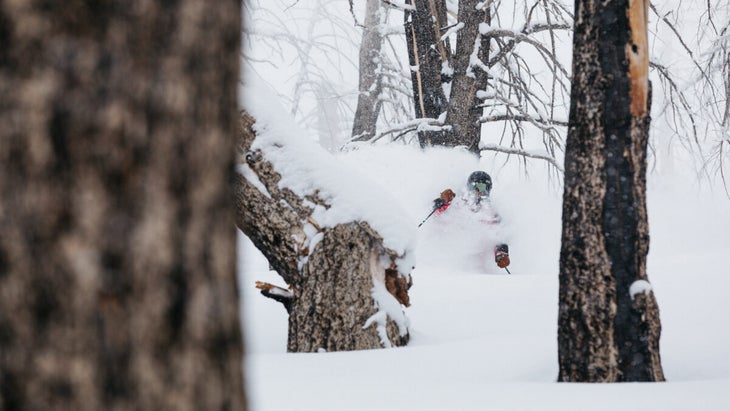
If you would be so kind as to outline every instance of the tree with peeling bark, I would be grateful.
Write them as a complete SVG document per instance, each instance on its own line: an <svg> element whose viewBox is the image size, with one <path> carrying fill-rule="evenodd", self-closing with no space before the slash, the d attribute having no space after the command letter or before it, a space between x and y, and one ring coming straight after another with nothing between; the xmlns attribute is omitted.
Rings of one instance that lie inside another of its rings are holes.
<svg viewBox="0 0 730 411"><path fill-rule="evenodd" d="M558 337L560 381L573 382L664 381L659 350L660 324L658 307L647 277L646 264L649 242L646 202L646 172L651 93L648 79L649 53L647 34L648 0L615 0L611 1L577 0L574 33L573 72L568 138L566 147L562 242L560 257L560 277Z"/></svg>
<svg viewBox="0 0 730 411"><path fill-rule="evenodd" d="M0 2L0 240L0 410L245 409L242 375L242 344L238 294L236 290L234 212L227 185L235 166L236 90L240 36L240 4L231 1L212 4L191 0L162 3L129 0L102 4L83 2Z"/></svg>
<svg viewBox="0 0 730 411"><path fill-rule="evenodd" d="M410 271L412 267L405 263L406 250L395 250L388 247L383 237L365 220L348 220L326 226L318 221L315 212L326 212L335 208L329 195L322 194L324 189L305 172L292 171L292 165L281 159L301 156L292 139L284 137L271 142L272 135L292 136L299 133L292 123L277 129L277 124L283 122L278 111L272 117L266 118L267 113L258 113L256 119L244 111L241 118L240 145L243 155L241 166L245 172L236 176L234 183L237 211L237 225L252 241L288 286L283 287L261 282L257 284L263 295L283 304L289 315L288 352L307 352L359 350L406 345L409 335L403 308L409 305L408 289L411 284ZM280 184L285 178L291 182L314 184L315 188L305 194ZM248 98L260 102L269 98L247 88ZM354 177L346 183L358 185Z"/></svg>

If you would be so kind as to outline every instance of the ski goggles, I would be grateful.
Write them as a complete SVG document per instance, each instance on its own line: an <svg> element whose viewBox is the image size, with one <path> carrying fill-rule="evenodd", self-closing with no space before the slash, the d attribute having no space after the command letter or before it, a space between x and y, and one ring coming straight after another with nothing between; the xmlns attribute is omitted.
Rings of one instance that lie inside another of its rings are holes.
<svg viewBox="0 0 730 411"><path fill-rule="evenodd" d="M487 193L488 191L488 186L486 183L476 182L477 183L473 183L473 188L477 191L481 193Z"/></svg>

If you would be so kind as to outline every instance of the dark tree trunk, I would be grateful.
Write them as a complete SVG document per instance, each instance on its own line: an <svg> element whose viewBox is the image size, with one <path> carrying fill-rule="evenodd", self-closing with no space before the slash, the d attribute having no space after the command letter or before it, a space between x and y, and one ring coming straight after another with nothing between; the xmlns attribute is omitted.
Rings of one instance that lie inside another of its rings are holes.
<svg viewBox="0 0 730 411"><path fill-rule="evenodd" d="M240 21L240 4L234 1L209 4L195 0L161 3L130 0L103 4L80 2L0 2L0 194L0 408L5 410L244 409L241 332L235 270L235 228L228 188L234 165Z"/></svg>
<svg viewBox="0 0 730 411"><path fill-rule="evenodd" d="M408 340L408 330L402 321L400 329L397 323L376 307L372 289L381 284L400 304L409 305L407 289L410 285L410 275L399 274L395 262L399 255L383 246L383 239L365 221L338 225L332 228L320 227L312 218L312 208L306 204L318 204L328 209L329 204L318 196L307 196L306 201L287 189L278 187L282 176L266 158L266 152L250 149L256 136L253 126L256 120L244 112L241 117L241 147L245 155L246 165L266 189L265 195L243 175L237 175L234 184L236 198L238 226L267 258L271 266L289 286L289 290L267 284L259 284L263 294L285 304L289 315L288 350L294 352L340 351L366 349L405 345ZM305 232L315 229L323 238L312 246ZM391 266L382 266L383 260L390 260Z"/></svg>
<svg viewBox="0 0 730 411"><path fill-rule="evenodd" d="M454 75L451 89L448 112L446 123L452 127L451 133L447 134L444 144L448 146L464 146L474 153L479 153L479 144L481 137L481 125L480 120L482 109L478 108L478 101L476 97L477 90L486 90L488 74L480 68L472 65L471 57L474 50L478 48L476 55L483 63L489 60L489 52L490 38L480 34L479 25L482 23L491 24L491 15L489 6L477 10L477 5L484 1L474 0L459 1L458 21L465 25L457 34L457 40L456 53L453 59L454 63Z"/></svg>
<svg viewBox="0 0 730 411"><path fill-rule="evenodd" d="M405 10L404 15L404 21L413 89L415 108L417 118L431 118L436 119L448 110L448 102L442 87L442 67L444 62L449 60L448 48L439 40L446 21L445 0L409 0L407 3L413 6L416 10ZM436 145L443 145L448 137L448 130L438 131L419 131L419 140L421 147Z"/></svg>
<svg viewBox="0 0 730 411"><path fill-rule="evenodd" d="M383 39L380 31L381 15L382 11L381 0L367 0L362 40L359 53L359 92L358 103L353 124L352 136L355 141L367 141L375 136L377 121L381 106L379 98L382 90L382 74L377 71L381 57L381 51Z"/></svg>
<svg viewBox="0 0 730 411"><path fill-rule="evenodd" d="M648 0L625 0L602 2L595 0L577 0L576 4L570 122L566 148L562 246L560 260L559 350L560 381L612 382L617 381L660 381L664 380L659 353L660 322L655 297L649 290L631 296L630 286L647 284L646 261L649 242L645 192L646 156L649 121L649 102L647 28L646 12Z"/></svg>

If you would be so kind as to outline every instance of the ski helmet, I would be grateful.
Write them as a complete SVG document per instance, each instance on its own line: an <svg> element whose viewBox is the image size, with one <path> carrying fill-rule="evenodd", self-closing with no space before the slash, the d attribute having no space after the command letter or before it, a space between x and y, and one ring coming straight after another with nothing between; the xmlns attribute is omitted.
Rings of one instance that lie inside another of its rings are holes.
<svg viewBox="0 0 730 411"><path fill-rule="evenodd" d="M492 186L492 181L490 175L483 171L475 171L469 176L468 181L468 187L470 191L477 191L480 197L484 197L488 196L491 190Z"/></svg>

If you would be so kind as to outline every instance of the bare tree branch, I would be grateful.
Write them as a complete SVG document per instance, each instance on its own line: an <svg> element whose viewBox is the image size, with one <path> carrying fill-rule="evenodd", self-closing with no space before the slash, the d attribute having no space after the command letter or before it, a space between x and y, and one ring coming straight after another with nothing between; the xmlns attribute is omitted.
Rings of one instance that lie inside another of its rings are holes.
<svg viewBox="0 0 730 411"><path fill-rule="evenodd" d="M557 169L561 172L564 171L562 167L556 160L554 157L548 154L543 154L531 152L524 150L515 148L496 145L487 144L480 147L483 151L493 151L507 154L511 154L518 155L524 157L537 159L544 160Z"/></svg>

